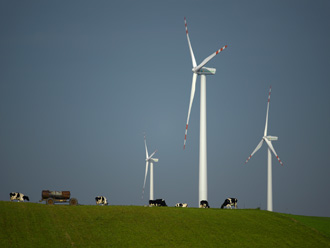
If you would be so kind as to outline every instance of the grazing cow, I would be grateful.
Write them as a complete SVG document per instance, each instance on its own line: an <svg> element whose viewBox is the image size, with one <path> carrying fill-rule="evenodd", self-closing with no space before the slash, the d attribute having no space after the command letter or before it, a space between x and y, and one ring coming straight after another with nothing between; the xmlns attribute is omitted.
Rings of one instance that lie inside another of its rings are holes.
<svg viewBox="0 0 330 248"><path fill-rule="evenodd" d="M99 196L95 197L95 200L97 205L108 205L108 203L106 197L102 196Z"/></svg>
<svg viewBox="0 0 330 248"><path fill-rule="evenodd" d="M177 203L175 207L188 207L188 204L186 203Z"/></svg>
<svg viewBox="0 0 330 248"><path fill-rule="evenodd" d="M149 200L149 206L167 206L164 199L157 199L155 200Z"/></svg>
<svg viewBox="0 0 330 248"><path fill-rule="evenodd" d="M17 200L19 203L20 201L24 202L24 200L25 200L29 201L29 197L24 195L24 194L16 192L11 192L10 195L10 201Z"/></svg>
<svg viewBox="0 0 330 248"><path fill-rule="evenodd" d="M200 208L210 208L209 203L208 205L208 201L204 200L203 199L200 203Z"/></svg>
<svg viewBox="0 0 330 248"><path fill-rule="evenodd" d="M225 208L223 207L229 208L231 209L232 207L230 206L235 206L235 209L237 209L237 199L235 198L229 198L225 199L225 200L223 204L222 203L221 209Z"/></svg>

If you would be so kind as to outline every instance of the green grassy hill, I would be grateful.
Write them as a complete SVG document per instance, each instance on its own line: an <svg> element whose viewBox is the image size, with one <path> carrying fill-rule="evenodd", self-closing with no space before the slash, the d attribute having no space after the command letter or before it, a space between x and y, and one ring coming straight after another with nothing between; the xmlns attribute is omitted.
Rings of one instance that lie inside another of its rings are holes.
<svg viewBox="0 0 330 248"><path fill-rule="evenodd" d="M257 210L235 210L209 209L162 207L123 206L77 206L59 205L49 206L45 204L9 202L0 201L0 247L330 247L330 218L296 216Z"/></svg>

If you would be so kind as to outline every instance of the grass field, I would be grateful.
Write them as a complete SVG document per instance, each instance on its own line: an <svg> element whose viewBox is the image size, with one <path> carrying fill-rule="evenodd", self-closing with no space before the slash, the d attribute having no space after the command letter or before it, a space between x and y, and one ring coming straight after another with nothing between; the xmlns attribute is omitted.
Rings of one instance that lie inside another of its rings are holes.
<svg viewBox="0 0 330 248"><path fill-rule="evenodd" d="M251 209L233 210L161 207L123 206L79 206L57 205L52 206L34 203L24 203L0 201L0 247L330 247L330 218L299 216L290 215Z"/></svg>

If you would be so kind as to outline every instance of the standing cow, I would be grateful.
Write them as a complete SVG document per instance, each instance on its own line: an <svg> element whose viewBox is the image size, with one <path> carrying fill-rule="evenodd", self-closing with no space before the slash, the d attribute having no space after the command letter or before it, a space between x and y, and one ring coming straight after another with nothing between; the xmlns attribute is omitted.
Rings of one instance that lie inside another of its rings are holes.
<svg viewBox="0 0 330 248"><path fill-rule="evenodd" d="M102 196L99 196L95 197L95 200L97 205L108 205L108 203L106 197Z"/></svg>
<svg viewBox="0 0 330 248"><path fill-rule="evenodd" d="M22 202L20 201L24 202L24 200L29 201L29 197L24 195L24 194L16 192L12 192L8 195L10 195L10 201L17 200L18 202Z"/></svg>
<svg viewBox="0 0 330 248"><path fill-rule="evenodd" d="M223 204L222 203L221 209L225 208L223 207L229 208L231 209L232 207L230 206L232 206L236 207L234 208L237 209L237 199L235 198L228 198L226 199L225 200Z"/></svg>
<svg viewBox="0 0 330 248"><path fill-rule="evenodd" d="M167 206L165 200L163 199L158 199L154 200L149 200L149 206Z"/></svg>
<svg viewBox="0 0 330 248"><path fill-rule="evenodd" d="M209 203L208 205L208 201L204 200L200 201L200 208L210 208Z"/></svg>

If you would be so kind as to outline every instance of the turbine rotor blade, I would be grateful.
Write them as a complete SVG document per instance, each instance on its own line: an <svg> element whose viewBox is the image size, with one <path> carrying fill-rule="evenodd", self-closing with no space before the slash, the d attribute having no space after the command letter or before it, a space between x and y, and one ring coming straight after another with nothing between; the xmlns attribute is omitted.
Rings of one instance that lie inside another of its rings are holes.
<svg viewBox="0 0 330 248"><path fill-rule="evenodd" d="M196 62L192 48L189 37L188 32L186 19L184 16L185 28L187 37L189 49L190 49L190 53L191 55L193 68L197 66Z"/></svg>
<svg viewBox="0 0 330 248"><path fill-rule="evenodd" d="M152 158L157 151L156 149L147 159L148 160Z"/></svg>
<svg viewBox="0 0 330 248"><path fill-rule="evenodd" d="M188 126L190 117L191 109L195 93L196 83L197 78L197 74L195 73L193 73L192 84L191 90L190 101L189 106L187 119L186 126L184 142L184 146L183 149L185 149L187 134Z"/></svg>
<svg viewBox="0 0 330 248"><path fill-rule="evenodd" d="M273 153L281 165L283 166L283 164L279 157L275 151L275 150L272 145L271 141L270 141L266 138L265 137L265 142L266 142L269 148Z"/></svg>
<svg viewBox="0 0 330 248"><path fill-rule="evenodd" d="M144 134L144 139L146 154L146 159L149 157L147 147L146 141L146 137Z"/></svg>
<svg viewBox="0 0 330 248"><path fill-rule="evenodd" d="M219 53L225 49L226 47L227 49L227 45L225 45L225 46L221 48L215 52L213 53L202 61L202 63L201 63L196 67L194 69L195 72L199 71L204 65L205 65L214 57Z"/></svg>
<svg viewBox="0 0 330 248"><path fill-rule="evenodd" d="M267 106L266 119L264 134L264 136L267 136L268 122L269 105L270 101L271 91L271 85L269 91Z"/></svg>
<svg viewBox="0 0 330 248"><path fill-rule="evenodd" d="M245 162L245 164L249 161L252 156L260 149L263 143L264 139L262 139L259 143L255 149L247 159Z"/></svg>
<svg viewBox="0 0 330 248"><path fill-rule="evenodd" d="M145 187L147 174L148 172L148 166L149 162L147 160L146 162L146 166L145 175L143 188L142 195L142 199L143 199Z"/></svg>

